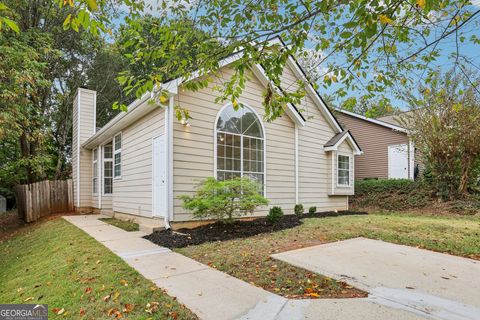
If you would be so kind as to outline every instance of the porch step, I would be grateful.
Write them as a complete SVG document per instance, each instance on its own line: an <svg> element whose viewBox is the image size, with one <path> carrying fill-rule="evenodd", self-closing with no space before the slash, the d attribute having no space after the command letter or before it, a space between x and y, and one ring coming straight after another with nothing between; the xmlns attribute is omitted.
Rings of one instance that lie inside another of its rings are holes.
<svg viewBox="0 0 480 320"><path fill-rule="evenodd" d="M165 229L163 222L157 221L154 222L156 223L139 223L139 231L146 232L144 233L150 234L156 231L160 231Z"/></svg>

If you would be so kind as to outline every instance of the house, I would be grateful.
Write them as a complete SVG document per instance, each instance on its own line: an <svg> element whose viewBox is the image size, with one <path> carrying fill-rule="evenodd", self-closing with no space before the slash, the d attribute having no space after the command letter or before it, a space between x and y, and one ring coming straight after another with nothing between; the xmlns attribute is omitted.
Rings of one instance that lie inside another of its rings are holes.
<svg viewBox="0 0 480 320"><path fill-rule="evenodd" d="M364 153L355 159L355 179L365 179L369 178L388 179L414 179L418 173L419 161L418 153L415 152L415 146L413 142L409 137L408 130L403 127L390 116L386 118L389 122L378 119L368 118L358 114L341 109L336 109L336 115L342 126L350 131L361 146Z"/></svg>
<svg viewBox="0 0 480 320"><path fill-rule="evenodd" d="M247 176L256 181L263 195L269 199L271 206L281 206L286 213L293 213L295 204L300 203L306 207L315 206L320 210L343 210L348 208L348 196L354 193L354 156L361 154L361 150L350 132L344 130L311 85L306 86L307 95L298 106L288 105L283 116L272 122L264 122L263 91L269 82L261 66L254 65L244 91L239 100L242 107L235 111L230 103L214 103L218 91L212 89L233 73L230 64L238 59L239 53L220 61L219 72L211 76L215 83L196 92L184 90L181 78L162 84L162 89L169 93L168 102L160 106L148 103L158 90L146 94L128 107L128 112L121 113L100 129L96 131L96 92L85 89L78 89L73 112L73 149L72 161L75 207L78 212L93 211L137 220L141 224L155 223L167 226L193 220L192 215L182 207L180 195L193 193L200 182L207 177L226 179L237 176ZM284 70L282 87L288 88L297 85L297 79L306 80L305 74L291 56ZM174 105L180 105L189 110L192 119L179 121L174 116ZM254 212L254 216L264 215L269 211L266 206Z"/></svg>

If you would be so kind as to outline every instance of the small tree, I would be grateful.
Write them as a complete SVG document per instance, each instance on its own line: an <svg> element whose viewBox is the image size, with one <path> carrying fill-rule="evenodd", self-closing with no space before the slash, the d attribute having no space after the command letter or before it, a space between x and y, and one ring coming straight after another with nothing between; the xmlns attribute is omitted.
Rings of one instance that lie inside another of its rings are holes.
<svg viewBox="0 0 480 320"><path fill-rule="evenodd" d="M179 197L183 202L183 208L190 210L195 218L211 218L222 221L226 223L232 223L234 217L245 215L252 212L260 205L268 205L268 200L258 193L258 185L253 181L247 178L237 178L230 180L220 181L213 178L208 178L200 184L194 196L183 195Z"/></svg>
<svg viewBox="0 0 480 320"><path fill-rule="evenodd" d="M451 199L464 194L468 192L468 187L478 179L477 173L474 169L480 158L480 98L475 85L476 81L471 74L464 77L451 71L444 74L435 74L427 87L420 88L419 97L410 97L410 102L413 107L412 112L402 119L403 124L409 129L417 147L422 152L422 156L430 172L432 182L443 198Z"/></svg>

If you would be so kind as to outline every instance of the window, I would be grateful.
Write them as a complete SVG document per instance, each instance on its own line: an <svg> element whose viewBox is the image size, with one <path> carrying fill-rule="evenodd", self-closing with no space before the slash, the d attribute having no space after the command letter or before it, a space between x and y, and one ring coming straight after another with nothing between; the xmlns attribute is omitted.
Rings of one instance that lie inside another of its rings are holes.
<svg viewBox="0 0 480 320"><path fill-rule="evenodd" d="M349 180L350 174L350 157L348 156L342 155L338 155L338 170L337 168L338 176L338 185L345 186L349 186L350 184L350 178Z"/></svg>
<svg viewBox="0 0 480 320"><path fill-rule="evenodd" d="M113 172L112 145L112 141L104 146L104 155L103 168L104 186L103 193L106 194L112 194L113 190Z"/></svg>
<svg viewBox="0 0 480 320"><path fill-rule="evenodd" d="M121 157L122 141L122 137L121 133L114 137L114 177L116 178L120 178L121 176Z"/></svg>
<svg viewBox="0 0 480 320"><path fill-rule="evenodd" d="M263 194L265 174L264 157L264 140L262 127L258 118L254 112L249 108L245 106L241 106L235 111L231 105L223 109L218 119L216 126L216 136L217 142L216 153L217 179L221 180L230 179L237 177L247 177L257 182L259 187L259 192Z"/></svg>
<svg viewBox="0 0 480 320"><path fill-rule="evenodd" d="M98 149L94 149L93 152L93 177L92 181L93 187L93 193L96 194L98 193Z"/></svg>

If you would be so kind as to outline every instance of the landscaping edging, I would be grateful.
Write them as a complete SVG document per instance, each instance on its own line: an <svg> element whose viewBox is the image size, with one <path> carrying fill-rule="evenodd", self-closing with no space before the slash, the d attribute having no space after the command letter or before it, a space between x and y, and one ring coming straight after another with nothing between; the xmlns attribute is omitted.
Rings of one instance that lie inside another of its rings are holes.
<svg viewBox="0 0 480 320"><path fill-rule="evenodd" d="M170 248L180 248L192 245L197 245L209 242L222 241L245 238L260 234L273 232L293 228L302 224L302 219L313 218L317 218L334 217L346 215L363 215L367 214L366 212L346 211L330 211L326 212L319 212L312 214L304 214L303 216L291 215L286 215L278 222L274 224L268 223L265 217L258 218L253 220L237 220L230 224L226 224L222 222L218 222L189 229L183 228L176 231L168 230L157 231L144 237L146 239L158 245Z"/></svg>

